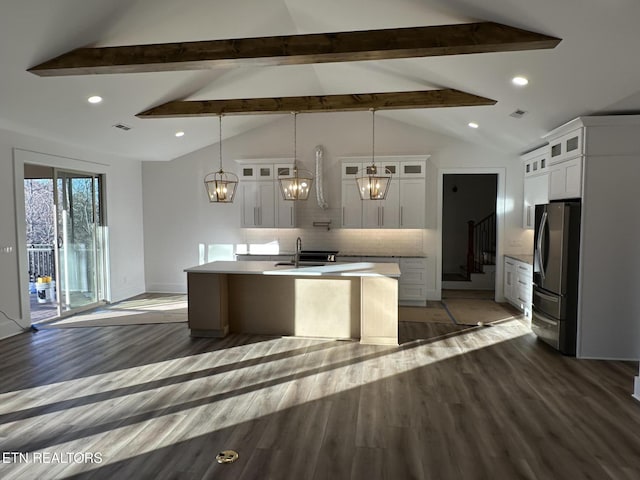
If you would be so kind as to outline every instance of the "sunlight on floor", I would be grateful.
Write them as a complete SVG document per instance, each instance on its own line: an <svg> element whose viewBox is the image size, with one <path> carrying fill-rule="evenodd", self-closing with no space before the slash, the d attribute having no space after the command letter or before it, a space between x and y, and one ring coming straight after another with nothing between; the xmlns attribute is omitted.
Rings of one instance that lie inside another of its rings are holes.
<svg viewBox="0 0 640 480"><path fill-rule="evenodd" d="M321 398L391 377L475 350L492 346L526 334L520 322L512 321L486 328L475 327L435 340L416 340L399 347L364 346L358 343L294 338L289 342L281 338L260 341L260 351L251 357L246 353L255 351L255 345L244 345L37 387L0 395L0 414L15 416L21 419L2 425L2 430L20 427L21 422L33 423L33 418L38 417L37 441L43 442L46 451L77 451L81 443L83 450L91 450L91 445L109 435L116 442L119 437L130 438L145 429L152 428L160 432L170 429L186 415L200 415L213 403L221 413L215 423L203 421L198 428L180 433L181 441L229 427L258 418ZM47 420L63 411L73 411L76 418L91 418L91 424L74 426L73 440L66 442L64 432L47 426ZM125 445L110 453L107 463L117 462L146 452L144 445L131 449ZM24 404L22 410L10 412L2 409L5 400L19 394L33 400ZM297 389L297 381L315 376L311 390L301 397ZM415 350L414 361L408 364L400 362L396 352L411 349ZM292 355L305 355L308 368L302 372L291 359ZM237 405L245 405L260 402L254 412L233 412ZM268 362L271 375L258 374L251 367ZM323 364L327 349L332 349L332 363ZM109 417L100 417L102 404L109 405ZM159 440L152 449L169 446L173 442ZM380 368L380 356L385 358L384 367ZM327 384L336 386L327 394ZM117 384L119 388L109 389L111 384ZM74 397L66 392L79 392ZM284 384L287 394L281 394ZM159 365L162 375L157 374Z"/></svg>

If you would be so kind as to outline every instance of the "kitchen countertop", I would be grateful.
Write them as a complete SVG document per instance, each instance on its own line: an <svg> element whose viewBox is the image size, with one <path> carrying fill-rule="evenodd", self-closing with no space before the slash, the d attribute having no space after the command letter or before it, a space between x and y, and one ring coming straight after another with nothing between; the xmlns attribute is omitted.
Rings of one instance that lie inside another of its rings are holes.
<svg viewBox="0 0 640 480"><path fill-rule="evenodd" d="M231 261L217 261L185 269L186 273L216 273L239 274L268 275L309 276L331 276L362 277L373 276L400 277L400 271L398 265L393 263L349 262L336 262L321 266L309 266L296 268L288 265L276 266L275 261L245 261L241 262Z"/></svg>
<svg viewBox="0 0 640 480"><path fill-rule="evenodd" d="M505 257L508 257L528 264L532 266L534 262L533 255L521 254L505 254Z"/></svg>
<svg viewBox="0 0 640 480"><path fill-rule="evenodd" d="M335 255L338 257L369 257L373 258L377 257L382 258L426 258L426 255L422 254L384 254L380 253L372 254L368 253L346 252L339 252ZM296 252L284 252L282 251L277 254L254 254L250 253L242 254L236 254L236 256L250 257L253 256L293 256Z"/></svg>
<svg viewBox="0 0 640 480"><path fill-rule="evenodd" d="M352 252L339 252L336 257L371 257L376 258L374 257L387 258L426 258L426 255L422 254L384 254L380 253L372 254Z"/></svg>

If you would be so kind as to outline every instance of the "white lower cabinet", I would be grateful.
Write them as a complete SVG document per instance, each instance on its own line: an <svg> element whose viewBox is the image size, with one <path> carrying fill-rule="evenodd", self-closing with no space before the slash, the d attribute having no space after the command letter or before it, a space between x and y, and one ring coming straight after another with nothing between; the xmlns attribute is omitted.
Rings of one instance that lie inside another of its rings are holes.
<svg viewBox="0 0 640 480"><path fill-rule="evenodd" d="M398 281L398 301L400 305L422 306L426 305L427 297L427 260L423 257L370 257L366 256L360 257L342 257L338 256L337 261L354 262L387 263L397 263L400 269L401 275Z"/></svg>
<svg viewBox="0 0 640 480"><path fill-rule="evenodd" d="M406 305L426 305L427 295L427 282L426 278L427 272L427 263L426 258L414 257L416 258L400 258L400 264L401 276L399 282L399 303Z"/></svg>
<svg viewBox="0 0 640 480"><path fill-rule="evenodd" d="M531 314L531 310L533 286L533 267L528 263L506 256L504 258L504 275L503 286L505 299L524 313L529 318Z"/></svg>
<svg viewBox="0 0 640 480"><path fill-rule="evenodd" d="M504 273L503 292L505 299L511 302L513 298L514 284L514 264L515 260L505 257L504 262Z"/></svg>

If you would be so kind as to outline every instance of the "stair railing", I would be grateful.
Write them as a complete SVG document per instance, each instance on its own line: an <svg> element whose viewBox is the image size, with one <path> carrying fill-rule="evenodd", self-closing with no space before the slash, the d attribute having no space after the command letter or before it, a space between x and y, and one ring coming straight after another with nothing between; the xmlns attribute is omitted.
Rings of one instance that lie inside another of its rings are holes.
<svg viewBox="0 0 640 480"><path fill-rule="evenodd" d="M468 221L468 239L466 276L469 281L472 273L479 273L483 271L483 265L491 265L495 264L496 233L496 215L494 211L478 222L472 220Z"/></svg>

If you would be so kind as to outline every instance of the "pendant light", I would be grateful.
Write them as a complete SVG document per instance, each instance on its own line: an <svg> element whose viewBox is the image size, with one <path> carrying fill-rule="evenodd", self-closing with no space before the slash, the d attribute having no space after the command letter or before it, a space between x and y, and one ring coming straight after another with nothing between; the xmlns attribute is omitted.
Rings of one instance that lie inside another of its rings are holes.
<svg viewBox="0 0 640 480"><path fill-rule="evenodd" d="M391 180L392 174L387 168L380 168L375 165L375 109L372 109L372 164L363 169L356 178L356 181L361 200L384 200L386 196Z"/></svg>
<svg viewBox="0 0 640 480"><path fill-rule="evenodd" d="M293 156L293 167L290 174L283 175L279 175L278 180L282 196L284 200L307 200L309 195L310 190L313 183L313 177L312 173L306 170L298 169L296 156L297 152L296 138L297 134L296 128L297 120L297 112L292 112L294 121Z"/></svg>
<svg viewBox="0 0 640 480"><path fill-rule="evenodd" d="M219 152L220 168L218 171L207 174L204 181L210 203L232 203L238 182L238 177L233 173L224 171L222 165L222 114L219 117Z"/></svg>

